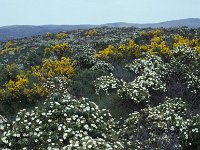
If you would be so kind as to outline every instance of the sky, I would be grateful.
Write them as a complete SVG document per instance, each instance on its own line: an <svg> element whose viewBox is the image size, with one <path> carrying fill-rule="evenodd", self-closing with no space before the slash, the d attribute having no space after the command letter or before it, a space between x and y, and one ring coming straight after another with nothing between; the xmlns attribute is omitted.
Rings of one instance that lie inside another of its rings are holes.
<svg viewBox="0 0 200 150"><path fill-rule="evenodd" d="M11 25L33 25L56 24L60 25L63 24L99 24L117 22L140 23L155 23L164 21L180 19L189 18L200 18L200 0L0 0L0 26Z"/></svg>

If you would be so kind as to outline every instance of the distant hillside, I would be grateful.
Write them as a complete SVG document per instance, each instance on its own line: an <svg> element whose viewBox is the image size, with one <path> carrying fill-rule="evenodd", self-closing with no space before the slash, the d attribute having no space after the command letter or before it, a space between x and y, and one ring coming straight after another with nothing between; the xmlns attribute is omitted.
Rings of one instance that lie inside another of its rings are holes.
<svg viewBox="0 0 200 150"><path fill-rule="evenodd" d="M131 26L142 28L149 28L147 27L156 28L162 27L166 28L175 27L186 26L190 28L199 28L200 26L200 19L196 18L187 18L189 19L184 19L168 21L164 22L147 24L128 23L120 22L114 23L110 23L99 25L46 25L38 26L26 25L22 25L8 26L0 27L0 41L4 41L6 40L18 38L29 37L36 35L40 35L44 34L48 32L56 33L57 32L73 30L80 29L86 29L96 27L100 27L104 26L111 27L133 27Z"/></svg>
<svg viewBox="0 0 200 150"><path fill-rule="evenodd" d="M198 18L187 18L189 19L184 19L168 21L157 23L142 24L132 23L127 23L123 22L113 23L104 24L105 26L114 27L130 27L132 26L142 28L149 28L147 27L155 28L159 28L161 27L166 28L177 27L186 26L190 28L199 28L200 26L200 19Z"/></svg>
<svg viewBox="0 0 200 150"><path fill-rule="evenodd" d="M12 26L8 26L0 27L0 41L4 41L6 40L20 38L29 37L37 35L41 35L46 33L49 32L53 33L65 31L80 29L85 29L93 27L96 27L93 25L44 25L40 26L24 25L16 25Z"/></svg>

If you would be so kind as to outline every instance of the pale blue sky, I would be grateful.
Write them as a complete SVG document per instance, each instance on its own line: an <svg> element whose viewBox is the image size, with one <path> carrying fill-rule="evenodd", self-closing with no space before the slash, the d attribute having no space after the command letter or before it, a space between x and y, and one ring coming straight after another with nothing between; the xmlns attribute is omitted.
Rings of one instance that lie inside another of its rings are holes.
<svg viewBox="0 0 200 150"><path fill-rule="evenodd" d="M0 0L0 26L9 25L32 25L55 24L100 24L114 22L144 23L149 23L158 22L177 19L190 18L200 18L200 0Z"/></svg>

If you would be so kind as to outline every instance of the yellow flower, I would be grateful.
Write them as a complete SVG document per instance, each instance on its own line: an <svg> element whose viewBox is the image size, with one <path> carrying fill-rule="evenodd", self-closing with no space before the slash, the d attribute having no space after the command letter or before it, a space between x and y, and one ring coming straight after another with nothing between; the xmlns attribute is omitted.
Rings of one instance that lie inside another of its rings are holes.
<svg viewBox="0 0 200 150"><path fill-rule="evenodd" d="M67 57L62 57L61 60L47 59L43 60L42 66L36 66L32 67L32 69L33 75L39 78L39 80L44 81L48 78L53 77L57 75L58 76L64 76L68 78L69 78L74 74L74 70L71 64L71 60Z"/></svg>
<svg viewBox="0 0 200 150"><path fill-rule="evenodd" d="M84 33L84 35L89 36L95 36L97 33L98 32L94 29L92 29Z"/></svg>
<svg viewBox="0 0 200 150"><path fill-rule="evenodd" d="M108 47L103 50L98 52L96 55L97 58L104 58L109 59L110 58L110 54L111 55L114 53L113 48L114 50L114 46L110 45Z"/></svg>
<svg viewBox="0 0 200 150"><path fill-rule="evenodd" d="M68 37L68 34L64 33L59 33L57 34L56 35L56 39L60 40Z"/></svg>

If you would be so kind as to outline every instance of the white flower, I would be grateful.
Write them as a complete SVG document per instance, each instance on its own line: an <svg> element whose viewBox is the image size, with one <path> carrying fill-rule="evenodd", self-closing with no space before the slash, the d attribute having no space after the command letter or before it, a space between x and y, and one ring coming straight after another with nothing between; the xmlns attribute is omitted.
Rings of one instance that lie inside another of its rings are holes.
<svg viewBox="0 0 200 150"><path fill-rule="evenodd" d="M86 123L86 125L84 125L84 127L87 131L89 128L89 127Z"/></svg>
<svg viewBox="0 0 200 150"><path fill-rule="evenodd" d="M20 119L21 118L16 118L16 121L19 121Z"/></svg>
<svg viewBox="0 0 200 150"><path fill-rule="evenodd" d="M92 145L89 145L86 147L91 148L92 148Z"/></svg>

